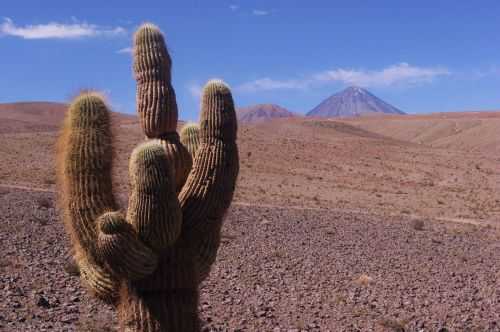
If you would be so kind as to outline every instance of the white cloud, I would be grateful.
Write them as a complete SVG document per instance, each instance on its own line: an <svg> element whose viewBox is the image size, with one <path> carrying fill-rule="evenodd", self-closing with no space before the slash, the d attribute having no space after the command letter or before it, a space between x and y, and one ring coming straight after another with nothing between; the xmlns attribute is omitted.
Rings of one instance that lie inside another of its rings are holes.
<svg viewBox="0 0 500 332"><path fill-rule="evenodd" d="M91 37L104 36L111 37L125 34L126 30L121 27L106 28L84 22L76 22L73 17L73 24L64 24L52 22L46 24L32 25L18 26L9 18L5 18L3 23L0 24L0 35L6 35L18 37L25 39L74 39L86 37Z"/></svg>
<svg viewBox="0 0 500 332"><path fill-rule="evenodd" d="M301 79L277 80L267 77L244 83L239 85L236 89L242 92L251 92L284 89L295 90L306 89L314 85L325 84L331 82L339 82L348 85L353 85L365 87L374 87L400 85L412 85L432 82L435 78L452 74L449 70L443 67L420 67L412 66L406 63L401 63L378 70L342 69L329 70Z"/></svg>
<svg viewBox="0 0 500 332"><path fill-rule="evenodd" d="M260 16L265 16L270 14L270 12L265 10L254 9L253 12L252 10L253 15Z"/></svg>
<svg viewBox="0 0 500 332"><path fill-rule="evenodd" d="M229 7L232 11L236 11L240 8L239 7L238 5L233 5L235 4L229 6Z"/></svg>
<svg viewBox="0 0 500 332"><path fill-rule="evenodd" d="M196 99L199 99L201 96L203 88L200 84L196 83L189 83L187 86L187 88L192 97Z"/></svg>
<svg viewBox="0 0 500 332"><path fill-rule="evenodd" d="M122 54L132 54L133 50L132 47L127 47L125 48L120 49L115 53Z"/></svg>
<svg viewBox="0 0 500 332"><path fill-rule="evenodd" d="M310 83L310 80L275 80L267 77L244 83L236 87L237 90L244 92L249 92L264 91L282 89L303 89L307 88Z"/></svg>
<svg viewBox="0 0 500 332"><path fill-rule="evenodd" d="M338 69L326 71L314 76L315 80L320 81L336 81L348 84L368 87L377 86L389 86L399 84L411 85L430 82L437 77L450 74L449 70L443 67L416 67L403 62L398 64L387 67L381 70L372 70L372 71L348 69Z"/></svg>

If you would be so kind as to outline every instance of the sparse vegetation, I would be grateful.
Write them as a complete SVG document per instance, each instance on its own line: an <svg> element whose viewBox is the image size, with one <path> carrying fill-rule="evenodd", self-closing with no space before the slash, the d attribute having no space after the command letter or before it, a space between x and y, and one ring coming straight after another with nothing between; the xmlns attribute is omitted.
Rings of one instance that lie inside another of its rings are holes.
<svg viewBox="0 0 500 332"><path fill-rule="evenodd" d="M354 282L354 283L360 286L364 286L365 287L369 285L374 281L372 277L371 277L366 274L361 274Z"/></svg>
<svg viewBox="0 0 500 332"><path fill-rule="evenodd" d="M53 207L53 203L51 199L47 197L43 196L39 197L38 197L36 201L37 206L40 208L48 209Z"/></svg>
<svg viewBox="0 0 500 332"><path fill-rule="evenodd" d="M407 321L401 320L392 319L388 318L383 318L379 323L381 327L385 328L389 331L394 332L407 332L406 327L408 323Z"/></svg>
<svg viewBox="0 0 500 332"><path fill-rule="evenodd" d="M424 230L424 221L419 219L413 219L411 222L411 227L415 230L420 231Z"/></svg>

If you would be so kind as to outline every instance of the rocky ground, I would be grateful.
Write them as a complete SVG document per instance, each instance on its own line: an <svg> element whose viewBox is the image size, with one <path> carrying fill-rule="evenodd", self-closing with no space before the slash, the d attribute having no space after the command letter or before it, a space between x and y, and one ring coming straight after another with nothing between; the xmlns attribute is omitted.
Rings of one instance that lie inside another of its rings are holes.
<svg viewBox="0 0 500 332"><path fill-rule="evenodd" d="M490 226L443 222L405 217L387 217L337 210L284 208L235 204L228 215L223 232L223 243L216 263L209 278L202 286L200 309L207 330L220 331L500 331L500 264L497 259L500 246L498 229ZM0 250L3 254L0 263L0 288L2 295L0 306L0 331L115 331L116 321L111 308L89 297L68 265L68 242L54 209L53 194L2 187L0 191Z"/></svg>

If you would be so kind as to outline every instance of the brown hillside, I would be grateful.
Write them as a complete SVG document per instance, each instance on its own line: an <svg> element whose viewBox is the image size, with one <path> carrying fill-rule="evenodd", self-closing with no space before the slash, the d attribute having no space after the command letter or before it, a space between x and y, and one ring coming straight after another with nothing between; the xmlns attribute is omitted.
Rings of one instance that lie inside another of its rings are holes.
<svg viewBox="0 0 500 332"><path fill-rule="evenodd" d="M493 154L500 155L500 112L462 112L460 113L443 113L424 115L388 116L360 118L346 120L346 122L369 131L400 140L441 148L447 148L464 150L469 151L482 151Z"/></svg>
<svg viewBox="0 0 500 332"><path fill-rule="evenodd" d="M58 129L64 117L65 112L67 108L67 104L50 102L20 102L16 103L8 103L0 104L0 133L42 132L53 131ZM120 124L125 124L137 122L136 116L113 112L112 117Z"/></svg>
<svg viewBox="0 0 500 332"><path fill-rule="evenodd" d="M369 118L350 121L338 121L300 118L292 119L279 119L271 122L240 126L239 139L241 159L241 170L236 197L238 201L260 204L351 209L384 213L403 213L452 218L491 218L499 213L496 201L500 201L500 175L497 155L484 150L488 148L498 152L499 144L497 138L490 131L491 124L484 117L497 121L493 114L476 114L479 118L464 115L454 116L453 121L468 123L481 123L484 128L475 128L476 135L450 136L435 137L430 143L449 141L446 149L423 144L416 144L416 140L404 141L410 137L411 129L416 133L421 128L439 128L443 120L439 116L405 116L405 121L396 117L382 120ZM54 181L53 157L57 132L26 132L0 134L2 142L0 149L0 183L18 184L51 187ZM125 194L127 190L127 160L134 146L143 140L143 135L136 121L126 124L119 123L116 132L116 185ZM460 148L465 145L472 146L473 150L465 155ZM453 142L454 138L470 140L465 143Z"/></svg>

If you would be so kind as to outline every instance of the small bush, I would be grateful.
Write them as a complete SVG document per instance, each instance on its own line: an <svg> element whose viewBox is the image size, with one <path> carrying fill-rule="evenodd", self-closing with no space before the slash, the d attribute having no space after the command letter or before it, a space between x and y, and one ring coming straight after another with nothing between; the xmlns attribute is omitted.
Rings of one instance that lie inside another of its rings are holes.
<svg viewBox="0 0 500 332"><path fill-rule="evenodd" d="M78 266L74 259L70 257L64 266L64 270L71 276L78 276L80 275L80 271Z"/></svg>
<svg viewBox="0 0 500 332"><path fill-rule="evenodd" d="M356 282L354 283L360 286L367 286L373 282L373 278L367 275L367 274L363 274L353 282Z"/></svg>
<svg viewBox="0 0 500 332"><path fill-rule="evenodd" d="M411 226L414 230L421 231L424 229L424 222L422 220L418 220L416 219L411 221Z"/></svg>
<svg viewBox="0 0 500 332"><path fill-rule="evenodd" d="M408 323L401 321L391 319L383 318L378 324L389 331L398 332L404 332L406 331L406 327L404 326Z"/></svg>
<svg viewBox="0 0 500 332"><path fill-rule="evenodd" d="M50 198L46 197L39 197L36 201L37 205L39 208L43 208L48 209L53 207L52 201Z"/></svg>

